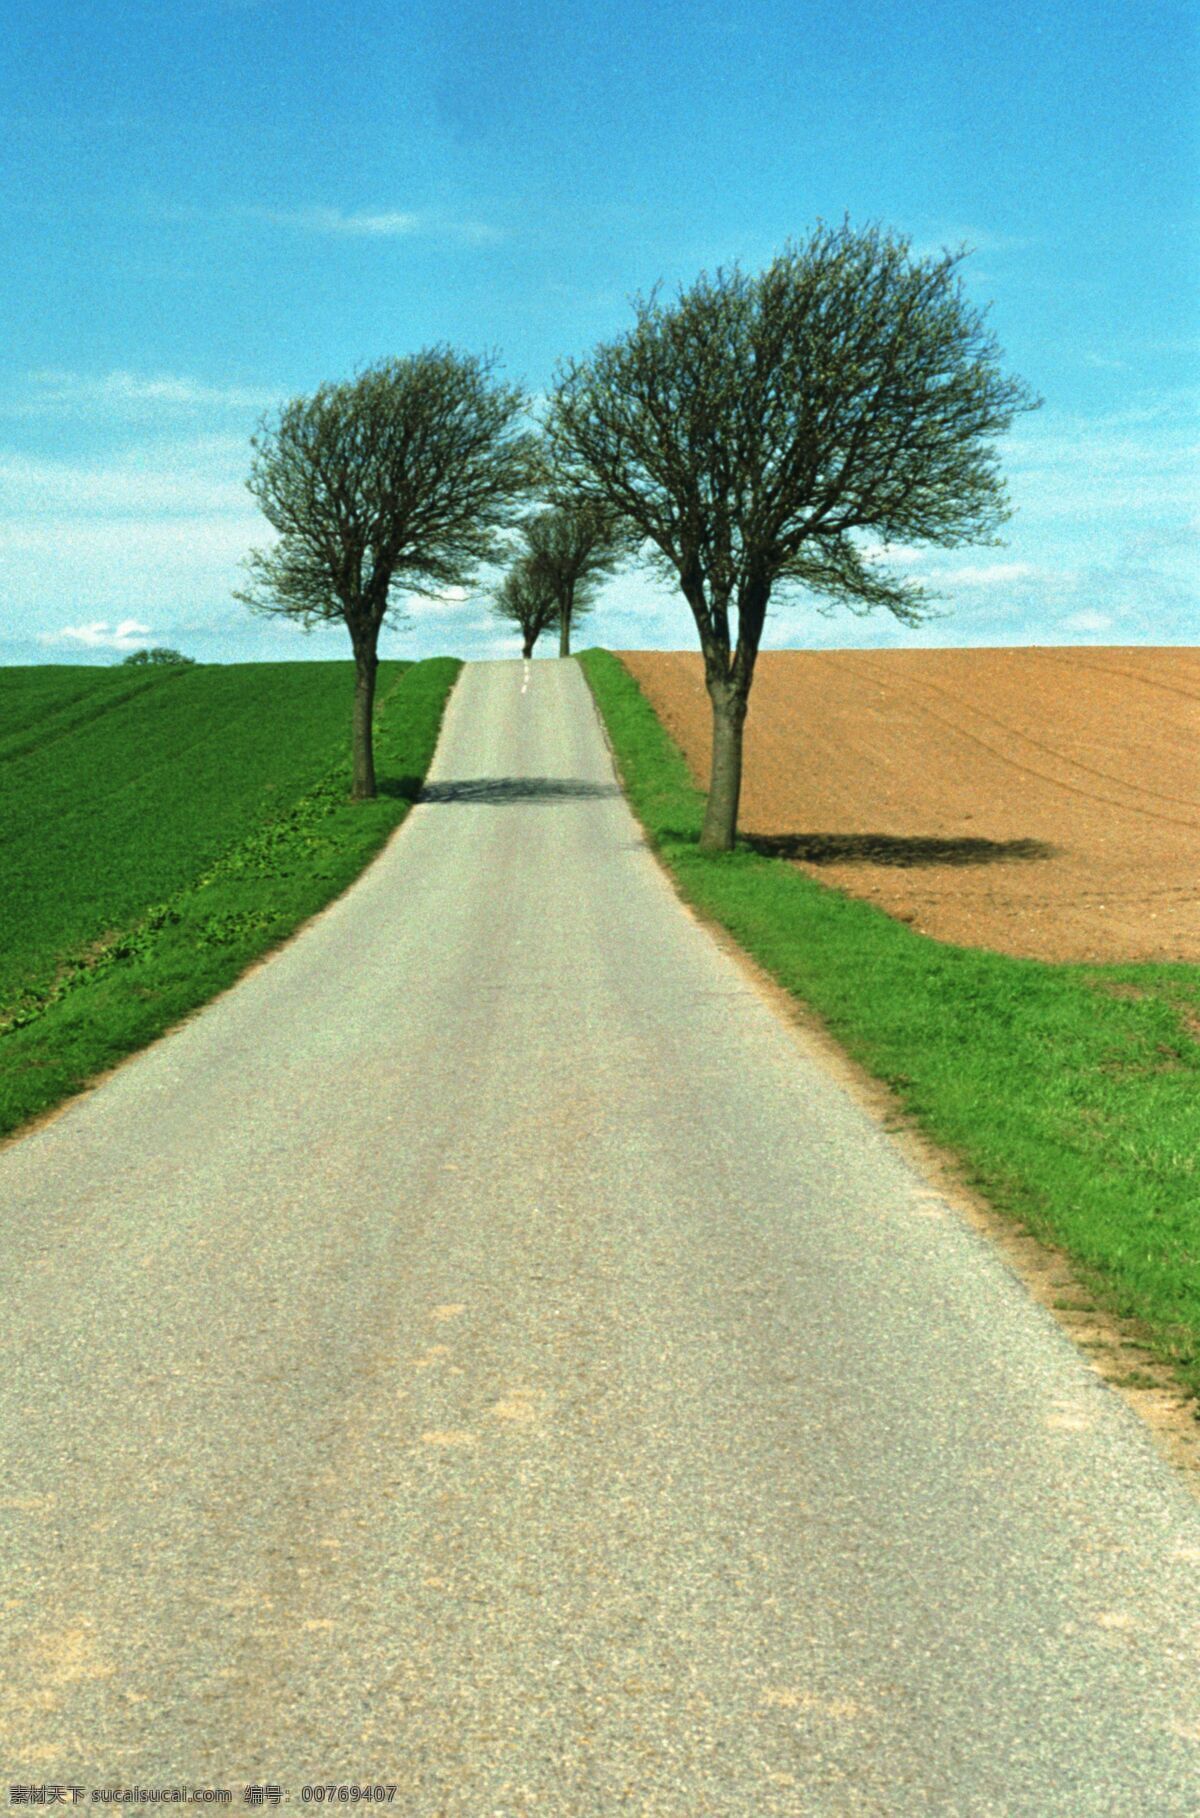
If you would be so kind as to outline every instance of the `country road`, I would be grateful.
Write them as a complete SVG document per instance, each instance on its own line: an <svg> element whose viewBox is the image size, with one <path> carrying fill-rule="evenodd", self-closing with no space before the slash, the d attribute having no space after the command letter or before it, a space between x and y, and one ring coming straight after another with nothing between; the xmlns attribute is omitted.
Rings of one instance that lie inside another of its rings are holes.
<svg viewBox="0 0 1200 1818"><path fill-rule="evenodd" d="M0 1154L4 1299L0 1770L10 1784L247 1786L363 1781L392 1785L403 1818L1011 1815L1054 1818L1156 1818L1200 1813L1200 1508L1129 1413L988 1246L937 1194L673 898L626 809L578 666L546 661L468 665L454 693L424 801L358 884L235 990Z"/></svg>

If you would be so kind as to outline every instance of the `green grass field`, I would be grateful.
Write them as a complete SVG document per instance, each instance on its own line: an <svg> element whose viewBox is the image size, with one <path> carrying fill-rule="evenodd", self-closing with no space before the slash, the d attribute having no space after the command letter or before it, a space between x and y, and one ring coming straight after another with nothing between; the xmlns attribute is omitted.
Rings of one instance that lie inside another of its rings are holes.
<svg viewBox="0 0 1200 1818"><path fill-rule="evenodd" d="M1138 1338L1173 1370L1192 1395L1200 1394L1200 968L1191 965L1055 966L936 943L867 905L743 847L728 855L705 856L696 849L703 805L682 758L629 673L610 652L591 650L579 658L604 720L631 804L686 899L729 931L783 986L814 1009L850 1055L893 1090L905 1114L960 1162L964 1178L997 1208L1072 1257L1098 1304L1133 1322Z"/></svg>
<svg viewBox="0 0 1200 1818"><path fill-rule="evenodd" d="M147 670L56 668L0 669L0 891L4 932L0 947L0 1134L53 1105L220 990L347 885L404 817L433 753L444 704L461 664L452 658L414 664L387 662L380 667L376 738L380 798L366 805L349 803L349 723L353 670L348 661Z"/></svg>

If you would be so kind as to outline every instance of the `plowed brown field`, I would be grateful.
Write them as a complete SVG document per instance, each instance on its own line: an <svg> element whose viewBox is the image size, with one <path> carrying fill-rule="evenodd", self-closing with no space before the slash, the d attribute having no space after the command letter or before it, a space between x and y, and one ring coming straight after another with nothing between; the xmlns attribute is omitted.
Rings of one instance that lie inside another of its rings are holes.
<svg viewBox="0 0 1200 1818"><path fill-rule="evenodd" d="M1193 648L1103 648L986 650L771 652L760 655L747 718L741 830L818 877L945 941L1055 961L1200 960L1200 650ZM621 652L625 663L682 749L698 783L707 788L711 722L700 653Z"/></svg>

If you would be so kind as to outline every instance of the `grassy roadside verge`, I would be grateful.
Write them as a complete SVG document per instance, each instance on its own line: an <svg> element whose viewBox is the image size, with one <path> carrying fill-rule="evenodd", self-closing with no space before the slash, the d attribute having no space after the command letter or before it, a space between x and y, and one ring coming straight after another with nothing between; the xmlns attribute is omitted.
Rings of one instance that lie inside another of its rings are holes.
<svg viewBox="0 0 1200 1818"><path fill-rule="evenodd" d="M1070 1256L1098 1305L1135 1324L1137 1336L1195 1397L1200 1391L1200 972L1196 966L1057 966L940 944L777 860L740 848L730 855L702 856L696 846L703 804L681 755L629 673L611 653L591 649L578 657L609 734L630 803L685 899L728 931L785 989L816 1011L847 1052L893 1091L905 1115L960 1163L963 1178L1000 1211Z"/></svg>
<svg viewBox="0 0 1200 1818"><path fill-rule="evenodd" d="M350 884L407 814L434 752L446 700L462 665L457 659L437 658L409 666L379 704L375 746L380 795L370 803L350 804L348 755L279 813L264 815L190 883L162 902L145 905L138 915L62 967L55 979L8 1004L0 1023L0 1137L51 1108L234 982L248 965L279 944Z"/></svg>

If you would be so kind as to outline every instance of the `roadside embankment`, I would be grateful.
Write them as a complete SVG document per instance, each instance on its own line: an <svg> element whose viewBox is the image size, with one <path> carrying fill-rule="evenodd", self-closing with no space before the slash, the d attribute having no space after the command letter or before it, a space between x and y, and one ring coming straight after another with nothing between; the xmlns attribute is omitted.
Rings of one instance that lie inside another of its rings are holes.
<svg viewBox="0 0 1200 1818"><path fill-rule="evenodd" d="M696 848L703 803L686 763L627 669L609 652L592 649L579 658L601 714L630 803L684 899L723 928L781 987L814 1011L849 1056L887 1087L900 1114L953 1159L960 1178L1008 1218L1066 1254L1084 1290L1059 1311L1086 1324L1099 1308L1116 1317L1151 1357L1167 1365L1192 1398L1200 1391L1200 1147L1196 1106L1200 1084L1200 967L1192 965L1057 965L941 943L743 843L731 855L705 856ZM1139 1387L1126 1361L1124 1384ZM1110 1377L1122 1385L1118 1359Z"/></svg>

